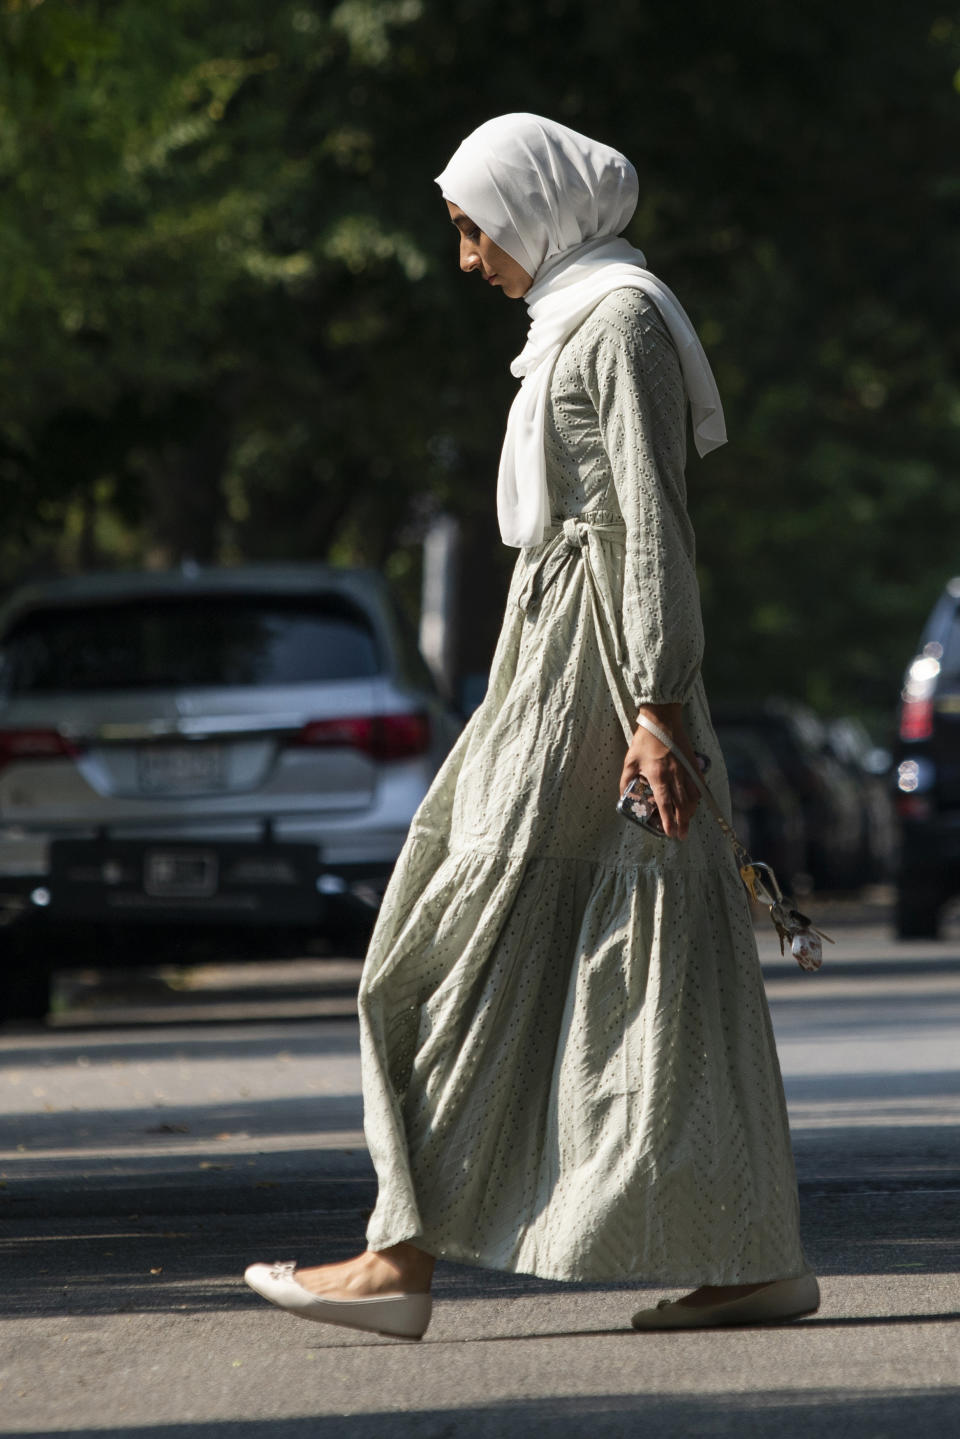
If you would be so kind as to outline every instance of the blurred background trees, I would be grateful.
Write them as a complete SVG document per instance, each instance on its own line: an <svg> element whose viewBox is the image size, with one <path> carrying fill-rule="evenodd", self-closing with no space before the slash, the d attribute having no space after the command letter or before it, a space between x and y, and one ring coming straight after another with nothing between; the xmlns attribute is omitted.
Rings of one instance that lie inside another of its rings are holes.
<svg viewBox="0 0 960 1439"><path fill-rule="evenodd" d="M475 650L491 646L512 553L499 546L493 516L496 462L526 311L458 275L455 243L432 179L467 130L494 113L522 108L548 114L624 148L641 172L641 202L629 235L689 308L714 363L727 409L731 445L689 468L690 506L698 532L713 694L751 696L780 690L826 708L887 712L920 622L944 579L960 567L960 323L957 221L960 204L960 11L948 3L687 3L455 0L0 0L0 585L75 568L283 557L374 564L416 600L419 536L432 513L450 511L463 519Z"/></svg>

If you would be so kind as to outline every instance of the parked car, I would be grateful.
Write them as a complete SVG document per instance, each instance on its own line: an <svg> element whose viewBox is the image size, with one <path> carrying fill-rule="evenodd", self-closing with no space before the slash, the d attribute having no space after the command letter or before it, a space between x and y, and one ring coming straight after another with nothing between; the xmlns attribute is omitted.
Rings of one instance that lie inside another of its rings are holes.
<svg viewBox="0 0 960 1439"><path fill-rule="evenodd" d="M898 839L897 818L890 790L889 777L892 756L889 751L874 745L865 726L856 717L844 716L827 723L825 727L827 743L832 754L844 767L858 794L861 820L856 876L858 883L869 884L891 879L895 868Z"/></svg>
<svg viewBox="0 0 960 1439"><path fill-rule="evenodd" d="M897 885L896 929L901 938L937 937L945 902L960 892L960 577L948 582L923 629L917 653L907 667L899 705L897 746L894 754L895 802L901 825L901 846Z"/></svg>
<svg viewBox="0 0 960 1439"><path fill-rule="evenodd" d="M770 749L756 731L718 723L716 730L728 773L735 830L751 856L771 866L783 888L792 894L806 863L805 830L801 805Z"/></svg>
<svg viewBox="0 0 960 1439"><path fill-rule="evenodd" d="M383 583L375 573L302 565L88 576L21 589L0 612L0 913L6 928L0 971L0 1014L36 1016L46 1009L49 967L92 955L98 964L149 962L176 956L186 935L216 932L251 953L276 954L286 937L301 946L306 932L341 936L374 912L417 807L461 724L441 698Z"/></svg>
<svg viewBox="0 0 960 1439"><path fill-rule="evenodd" d="M813 712L797 702L771 699L763 703L726 704L714 711L714 724L751 733L771 751L781 772L799 802L803 813L805 837L804 870L817 888L844 889L856 882L861 830L861 812L857 790L846 771L828 749L822 722Z"/></svg>

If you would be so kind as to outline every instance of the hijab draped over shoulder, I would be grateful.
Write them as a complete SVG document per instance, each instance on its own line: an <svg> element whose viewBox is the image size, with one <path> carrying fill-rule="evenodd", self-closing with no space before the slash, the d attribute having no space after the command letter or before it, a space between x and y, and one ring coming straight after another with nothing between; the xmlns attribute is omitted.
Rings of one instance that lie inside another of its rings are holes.
<svg viewBox="0 0 960 1439"><path fill-rule="evenodd" d="M503 542L516 548L539 544L550 521L544 449L544 422L553 368L563 344L606 295L625 286L642 289L657 306L677 348L691 408L695 443L701 456L727 440L721 403L711 368L690 320L672 292L647 269L644 255L620 236L637 207L638 181L634 166L618 151L540 116L518 112L489 120L465 139L437 180L444 198L456 205L534 279L525 297L531 321L524 349L510 367L522 383L509 413L498 478L498 514Z"/></svg>

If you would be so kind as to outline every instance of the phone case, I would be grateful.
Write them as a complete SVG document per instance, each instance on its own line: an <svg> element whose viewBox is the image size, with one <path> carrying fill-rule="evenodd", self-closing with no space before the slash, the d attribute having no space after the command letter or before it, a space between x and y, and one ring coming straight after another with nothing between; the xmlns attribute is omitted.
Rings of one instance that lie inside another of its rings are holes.
<svg viewBox="0 0 960 1439"><path fill-rule="evenodd" d="M616 807L619 814L627 820L638 825L659 837L666 838L659 812L652 791L645 777L641 774L631 781L620 797ZM710 761L708 756L696 752L696 759L701 773L705 773L709 769Z"/></svg>

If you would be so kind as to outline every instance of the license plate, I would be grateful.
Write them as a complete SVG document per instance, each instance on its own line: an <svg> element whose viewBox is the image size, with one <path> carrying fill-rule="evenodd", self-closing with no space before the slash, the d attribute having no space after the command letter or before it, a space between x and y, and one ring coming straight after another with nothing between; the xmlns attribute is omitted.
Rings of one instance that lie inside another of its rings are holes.
<svg viewBox="0 0 960 1439"><path fill-rule="evenodd" d="M170 851L157 850L147 852L145 857L144 888L147 894L158 896L181 897L209 897L217 891L217 858L213 852L180 850Z"/></svg>
<svg viewBox="0 0 960 1439"><path fill-rule="evenodd" d="M218 744L142 747L138 753L138 775L140 789L145 792L163 794L181 794L215 790L223 787L225 780L224 751Z"/></svg>

